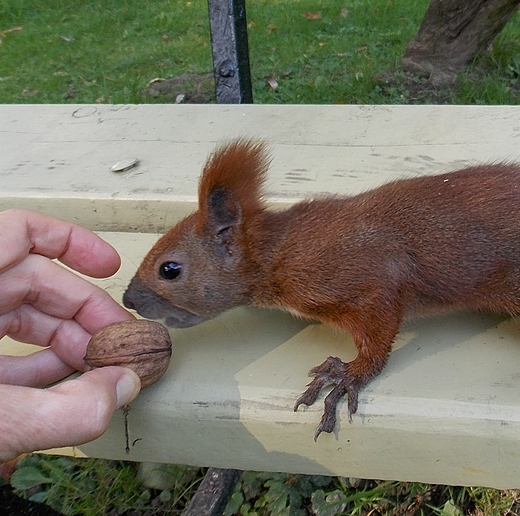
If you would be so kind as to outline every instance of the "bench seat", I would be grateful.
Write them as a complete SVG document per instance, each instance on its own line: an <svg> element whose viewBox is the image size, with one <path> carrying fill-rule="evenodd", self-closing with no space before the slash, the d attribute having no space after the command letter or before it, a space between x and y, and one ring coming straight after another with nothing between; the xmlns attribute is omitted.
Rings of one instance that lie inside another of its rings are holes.
<svg viewBox="0 0 520 516"><path fill-rule="evenodd" d="M132 404L129 416L131 451L126 455L122 412L117 412L106 434L72 453L106 458L178 463L229 468L512 488L520 488L520 332L518 320L479 314L454 314L409 322L401 328L386 370L361 392L358 412L349 424L344 403L340 405L339 425L333 434L322 434L316 443L312 439L322 411L322 395L314 406L293 412L293 404L308 382L307 371L331 354L350 361L356 354L351 337L282 312L245 308L234 310L192 329L171 329L175 349L169 370L158 383L144 390ZM197 181L205 159L218 141L243 136L269 140L273 158L268 178L267 201L277 208L309 196L326 193L355 194L394 178L436 173L483 162L520 161L520 106L358 106L188 105L0 105L0 112L0 209L23 207L37 210L90 227L112 243L122 255L123 266L114 277L97 282L119 301L139 262L160 234L196 207ZM28 353L35 348L2 338L0 353ZM113 173L110 167L123 158L139 158L139 166L125 172Z"/></svg>

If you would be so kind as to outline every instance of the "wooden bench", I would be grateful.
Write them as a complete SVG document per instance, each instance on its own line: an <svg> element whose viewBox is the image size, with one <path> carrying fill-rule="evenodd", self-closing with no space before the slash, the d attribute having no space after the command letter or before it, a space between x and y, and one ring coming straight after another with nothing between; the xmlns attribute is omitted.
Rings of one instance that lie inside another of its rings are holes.
<svg viewBox="0 0 520 516"><path fill-rule="evenodd" d="M473 314L443 316L412 322L402 327L386 370L361 393L359 411L349 425L343 406L337 431L313 441L313 433L322 413L322 400L294 414L292 405L307 383L307 371L331 354L350 360L356 353L350 337L277 311L238 309L195 328L172 331L174 352L170 368L162 381L140 393L129 414L131 452L126 456L122 413L118 411L105 435L79 450L93 457L179 463L240 469L278 471L509 488L520 488L520 333L517 320ZM354 194L393 178L436 173L475 163L504 160L520 161L520 107L398 106L139 105L1 105L0 114L0 208L28 207L96 229L120 251L124 265L113 278L98 282L118 300L144 254L161 233L196 206L197 181L203 163L216 142L240 135L269 139L273 157L268 184L268 200L273 206L285 205L303 197L326 192ZM140 165L126 172L114 173L110 168L117 160L137 156ZM23 353L33 348L2 339L0 353Z"/></svg>

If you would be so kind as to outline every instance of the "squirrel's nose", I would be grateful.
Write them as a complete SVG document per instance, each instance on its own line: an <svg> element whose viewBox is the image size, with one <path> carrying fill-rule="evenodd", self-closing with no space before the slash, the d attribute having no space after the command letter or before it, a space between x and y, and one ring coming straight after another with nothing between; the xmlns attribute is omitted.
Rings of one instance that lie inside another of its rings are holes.
<svg viewBox="0 0 520 516"><path fill-rule="evenodd" d="M123 296L123 303L126 308L130 309L135 310L135 306L133 302L129 299L128 290L126 290Z"/></svg>

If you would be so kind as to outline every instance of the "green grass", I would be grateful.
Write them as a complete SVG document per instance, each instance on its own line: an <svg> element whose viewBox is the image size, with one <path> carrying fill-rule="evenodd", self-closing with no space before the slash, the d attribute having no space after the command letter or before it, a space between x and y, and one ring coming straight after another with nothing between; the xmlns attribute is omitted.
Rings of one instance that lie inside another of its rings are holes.
<svg viewBox="0 0 520 516"><path fill-rule="evenodd" d="M143 469L136 463L90 459L79 459L33 454L22 459L11 479L11 485L20 496L46 504L62 514L69 516L81 515L86 516L116 515L131 511L154 511L150 514L161 514L168 510L172 514L180 513L195 491L202 477L201 469L171 465L158 467L151 471Z"/></svg>
<svg viewBox="0 0 520 516"><path fill-rule="evenodd" d="M163 102L172 100L160 96L156 99L143 97L142 91L150 80L188 74L204 74L212 71L206 0L159 0L145 4L136 0L53 1L52 5L34 0L0 0L0 103L139 103L144 101ZM249 0L247 4L254 98L256 103L402 103L439 101L438 97L427 92L410 92L409 85L399 73L400 60L407 42L414 36L427 5L427 0L351 0ZM491 52L479 59L467 73L461 74L456 88L442 94L441 101L453 103L515 104L519 102L520 44L520 15L517 14L497 39Z"/></svg>
<svg viewBox="0 0 520 516"><path fill-rule="evenodd" d="M371 98L375 85L374 78L387 69L394 69L402 54L406 43L414 34L426 6L426 2L366 0L319 2L308 1L273 2L266 0L260 2L251 2L249 10L251 53L255 101L261 103L368 103L377 100ZM275 76L280 86L276 91L269 89L264 81L267 76ZM310 20L304 15L308 12L317 14L319 18ZM256 47L262 50L255 54Z"/></svg>
<svg viewBox="0 0 520 516"><path fill-rule="evenodd" d="M144 4L135 0L99 1L90 2L55 0L51 4L30 0L0 0L0 31L21 26L22 30L6 34L0 47L0 102L29 103L99 102L132 103L141 101L140 92L150 79L198 70L210 70L211 60L207 22L202 8L203 2L158 1Z"/></svg>
<svg viewBox="0 0 520 516"><path fill-rule="evenodd" d="M414 36L429 0L247 0L254 102L258 103L404 103L437 102L464 104L519 104L520 94L520 14L516 15L495 42L492 50L475 61L450 90L438 92L423 88L424 80L411 81L400 71L400 60L408 40ZM195 77L212 71L206 0L157 0L149 3L136 0L54 0L48 3L35 0L0 0L0 103L113 103L168 102L172 97L144 97L142 91L150 80L189 74ZM506 515L518 511L517 492L478 488L460 488L422 484L246 472L237 487L226 513L246 516L275 515L285 516L313 514L331 516L338 514L367 515ZM25 458L11 482L21 495L45 502L65 514L84 515L121 514L127 511L142 511L138 514L180 514L203 475L197 468L165 466L160 470L169 480L163 485L150 487L147 475L138 475L138 465L124 462L73 459L35 455Z"/></svg>
<svg viewBox="0 0 520 516"><path fill-rule="evenodd" d="M512 516L520 511L520 492L480 488L466 488L423 484L419 483L364 480L349 478L268 473L244 472L223 516L335 516L339 515L380 516L460 516L464 515L485 516ZM76 459L35 454L24 458L11 479L11 484L20 496L45 503L66 516L114 516L122 514L130 516L154 516L179 515L184 510L202 478L203 470L191 467L170 465L142 466L128 462Z"/></svg>

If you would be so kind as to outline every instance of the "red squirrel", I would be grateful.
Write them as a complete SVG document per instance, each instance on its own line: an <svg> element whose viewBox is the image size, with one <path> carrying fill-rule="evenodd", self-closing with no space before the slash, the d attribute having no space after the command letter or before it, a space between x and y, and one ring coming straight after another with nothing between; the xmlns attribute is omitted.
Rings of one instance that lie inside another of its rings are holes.
<svg viewBox="0 0 520 516"><path fill-rule="evenodd" d="M470 167L448 173L392 181L380 187L354 196L328 196L298 202L282 212L267 209L262 200L262 190L270 160L264 144L242 139L221 146L209 157L199 182L198 210L169 230L147 254L123 296L125 306L148 318L163 319L167 325L184 328L206 321L231 308L246 305L282 308L351 333L359 355L348 364L332 356L309 372L314 378L294 406L314 404L323 386L334 385L325 400L324 412L314 438L322 432L333 432L338 401L347 395L349 421L358 408L358 391L384 368L403 318L462 309L481 310L513 315L520 313L520 165L496 164Z"/></svg>

